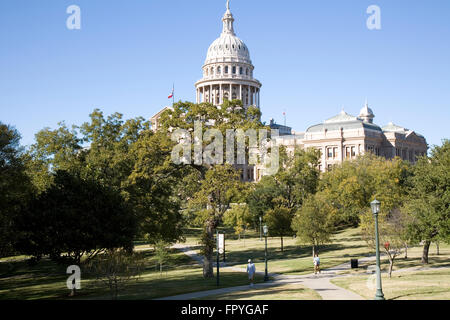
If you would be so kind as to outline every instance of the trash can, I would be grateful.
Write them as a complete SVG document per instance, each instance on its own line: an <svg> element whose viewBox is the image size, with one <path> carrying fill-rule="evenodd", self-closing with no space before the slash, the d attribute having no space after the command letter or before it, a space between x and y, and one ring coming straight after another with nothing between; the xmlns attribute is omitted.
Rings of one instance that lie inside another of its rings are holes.
<svg viewBox="0 0 450 320"><path fill-rule="evenodd" d="M357 268L358 268L358 259L351 259L351 267L352 269Z"/></svg>

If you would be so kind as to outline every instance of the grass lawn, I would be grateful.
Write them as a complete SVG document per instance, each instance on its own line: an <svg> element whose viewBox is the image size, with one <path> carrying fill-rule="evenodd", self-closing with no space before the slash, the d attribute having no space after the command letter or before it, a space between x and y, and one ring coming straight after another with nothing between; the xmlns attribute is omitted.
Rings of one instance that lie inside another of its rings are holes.
<svg viewBox="0 0 450 320"><path fill-rule="evenodd" d="M172 249L163 273L159 272L153 252L147 244L140 242L135 249L145 254L146 269L138 280L129 283L128 287L119 293L119 299L151 299L217 288L215 279L204 280L202 274L202 268L182 252ZM0 259L0 300L9 299L68 299L66 266L58 265L49 260L45 259L35 266L28 266L25 255ZM418 274L396 273L397 269L421 266L420 261L422 247L409 248L407 261L401 257L396 260L392 279L387 279L382 283L386 289L385 293L388 298L424 298L436 295L436 299L450 298L442 289L450 291L448 270L423 271L409 270ZM296 239L289 237L284 240L284 251L280 252L280 238L268 238L269 273L302 274L312 273L312 255L310 246L299 245ZM358 228L351 228L335 233L331 244L320 247L321 267L325 269L346 262L352 259L374 254L360 237ZM259 233L250 231L240 239L229 230L226 230L226 260L228 264L244 268L249 258L253 259L259 272L264 270L264 241L259 241ZM316 293L299 285L282 286L231 294L212 298L223 299L318 299ZM354 276L335 280L337 284L355 291L370 299L373 294L367 286L367 266L375 263L360 264L360 269L346 271ZM110 299L108 290L94 282L84 271L81 265L82 287L75 299ZM221 274L220 287L230 287L248 284L247 274L223 270ZM450 267L450 245L441 245L440 256L436 255L436 248L434 244L430 247L430 266L443 266ZM185 242L198 251L200 247L199 240L200 229L187 229ZM386 269L388 265L387 258L382 258L382 268ZM263 282L262 276L256 276L256 282ZM402 286L407 289L395 291ZM418 292L418 287L424 287L422 291ZM423 280L423 285L417 285Z"/></svg>
<svg viewBox="0 0 450 320"><path fill-rule="evenodd" d="M292 237L284 238L284 251L281 253L280 244L280 238L274 238L268 237L268 244L269 272L275 273L294 274L305 274L313 272L312 253L311 246L299 245L297 240ZM366 255L373 254L364 241L361 239L358 228L352 228L335 233L333 237L333 243L319 247L322 268L328 268L348 261L352 258L360 258ZM226 261L228 265L234 265L245 268L248 259L251 258L255 263L256 269L260 271L264 271L264 255L265 247L264 238L261 242L259 238L259 233L252 231L248 231L245 237L241 236L240 240L231 231L227 230L225 243L226 255ZM190 235L187 239L186 244L190 245L195 250L199 250L198 236L196 236L195 229L190 229Z"/></svg>
<svg viewBox="0 0 450 320"><path fill-rule="evenodd" d="M189 257L177 250L172 250L168 264L162 275L156 268L156 261L152 251L145 251L146 259L146 269L138 280L130 282L127 287L119 293L119 299L149 299L217 288L215 279L204 280L201 267L196 265ZM67 275L65 266L58 265L49 260L45 259L35 266L29 266L25 260L8 260L0 263L0 300L11 299L27 300L42 299L68 299L69 291L66 286ZM76 297L71 299L110 299L109 293L107 289L98 285L84 273L81 265L82 280L81 287ZM220 277L220 287L224 287L244 285L248 283L247 274L228 271L222 271ZM256 282L262 282L264 277L256 277Z"/></svg>
<svg viewBox="0 0 450 320"><path fill-rule="evenodd" d="M311 289L305 287L299 284L283 284L285 285L273 286L265 288L251 289L244 291L230 293L202 298L202 300L321 300L320 295L315 291Z"/></svg>
<svg viewBox="0 0 450 320"><path fill-rule="evenodd" d="M382 288L385 299L396 300L450 300L450 270L446 269L441 270L432 270L413 272L401 272L393 273L390 279L387 274L382 274ZM363 275L330 280L332 283L357 293L367 299L374 299L376 289L375 276Z"/></svg>
<svg viewBox="0 0 450 320"><path fill-rule="evenodd" d="M450 245L441 244L438 256L435 244L431 245L429 255L429 264L424 266L421 262L422 247L416 247L408 249L408 259L405 259L403 254L396 258L391 279L387 274L382 274L382 288L386 299L450 299ZM375 276L367 273L368 266L374 267L375 261L360 264L359 268L344 272L355 276L338 279L333 279L332 282L342 287L353 291L368 299L373 299L376 289L374 280ZM381 271L387 271L389 266L389 260L384 256L381 260ZM444 267L447 269L425 270L420 269L429 267L433 268L440 267Z"/></svg>
<svg viewBox="0 0 450 320"><path fill-rule="evenodd" d="M396 257L394 261L393 275L399 270L409 268L434 267L450 267L450 245L445 244L441 244L439 255L437 253L435 244L430 245L429 258L429 264L427 265L422 264L421 261L423 247L413 247L408 249L408 257L406 260L404 253ZM358 269L351 269L344 271L338 273L342 274L351 274L355 275L366 274L369 266L374 270L375 260L365 262L359 262ZM389 263L388 256L382 255L380 260L381 264L381 271L388 271Z"/></svg>

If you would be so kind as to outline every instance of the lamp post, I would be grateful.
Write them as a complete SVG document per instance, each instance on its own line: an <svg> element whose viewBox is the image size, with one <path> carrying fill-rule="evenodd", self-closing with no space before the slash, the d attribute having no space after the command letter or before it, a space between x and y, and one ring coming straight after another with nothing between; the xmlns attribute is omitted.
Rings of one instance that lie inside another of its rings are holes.
<svg viewBox="0 0 450 320"><path fill-rule="evenodd" d="M385 300L384 295L382 291L381 275L380 264L379 243L378 228L378 215L380 211L380 205L381 205L380 201L379 201L375 199L374 201L370 203L373 215L374 215L375 223L375 232L376 254L376 262L377 284L377 288L375 298L375 300Z"/></svg>
<svg viewBox="0 0 450 320"><path fill-rule="evenodd" d="M267 225L264 225L263 229L265 238L265 272L264 281L268 281L269 280L268 273L268 268L267 251L267 241L268 229Z"/></svg>
<svg viewBox="0 0 450 320"><path fill-rule="evenodd" d="M260 241L262 241L262 218L263 217L259 216L260 231Z"/></svg>

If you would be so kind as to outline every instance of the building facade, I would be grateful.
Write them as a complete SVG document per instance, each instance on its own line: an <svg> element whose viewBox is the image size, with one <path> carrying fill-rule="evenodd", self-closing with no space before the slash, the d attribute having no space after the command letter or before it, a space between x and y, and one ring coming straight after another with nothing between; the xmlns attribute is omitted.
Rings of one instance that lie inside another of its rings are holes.
<svg viewBox="0 0 450 320"><path fill-rule="evenodd" d="M359 116L354 116L342 111L338 115L326 120L322 123L311 126L305 132L282 135L277 139L278 145L284 145L289 152L293 153L295 148L299 147L304 149L313 148L317 149L321 151L321 157L320 170L323 172L329 170L334 166L346 160L351 160L367 152L390 159L397 157L414 163L418 156L426 155L428 148L427 142L423 136L413 131L391 123L383 127L376 125L373 121L375 115L366 102L365 106L361 110ZM289 131L286 127L283 132ZM276 128L272 123L271 127Z"/></svg>
<svg viewBox="0 0 450 320"><path fill-rule="evenodd" d="M277 124L271 119L269 126L273 129L278 129L280 135L276 140L276 144L285 146L288 152L293 153L295 148L314 148L321 151L321 161L319 169L323 172L344 161L354 159L358 156L368 152L391 159L397 156L414 163L417 157L427 153L428 148L425 138L421 135L413 131L391 123L383 127L376 125L372 120L376 117L366 101L358 116L351 115L343 111L337 115L326 120L322 123L311 126L305 132L295 133L290 127ZM253 105L260 108L260 90L262 85L254 76L254 67L250 58L249 50L243 41L236 36L234 29L234 19L227 0L226 11L222 19L222 33L208 48L206 59L202 68L203 77L195 83L197 103L210 103L220 107L225 100L240 99L246 108ZM238 167L243 181L258 181L265 175L264 168L260 166L243 165ZM157 130L159 118L163 111L170 107L166 107L151 118L152 130Z"/></svg>

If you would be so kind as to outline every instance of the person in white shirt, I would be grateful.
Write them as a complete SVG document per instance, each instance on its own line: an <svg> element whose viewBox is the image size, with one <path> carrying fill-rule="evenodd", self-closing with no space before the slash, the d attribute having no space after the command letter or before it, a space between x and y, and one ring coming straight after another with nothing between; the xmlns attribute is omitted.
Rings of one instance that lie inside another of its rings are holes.
<svg viewBox="0 0 450 320"><path fill-rule="evenodd" d="M320 268L320 259L317 253L316 253L313 260L314 266L314 274L317 274L317 272L321 273Z"/></svg>
<svg viewBox="0 0 450 320"><path fill-rule="evenodd" d="M248 260L247 271L250 282L250 286L253 286L254 278L254 277L256 270L255 266L252 262L251 259Z"/></svg>

